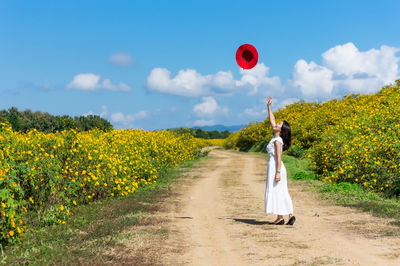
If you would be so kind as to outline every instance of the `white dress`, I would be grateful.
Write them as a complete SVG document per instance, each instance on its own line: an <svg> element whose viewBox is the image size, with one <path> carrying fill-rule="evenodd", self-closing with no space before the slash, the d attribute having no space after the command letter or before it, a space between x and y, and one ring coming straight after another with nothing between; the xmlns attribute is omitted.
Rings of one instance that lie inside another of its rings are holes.
<svg viewBox="0 0 400 266"><path fill-rule="evenodd" d="M283 149L283 139L280 137L273 137L268 144L266 148L268 155L268 162L266 182L265 201L265 213L268 214L269 213L283 215L293 213L293 207L291 198L288 191L287 182L287 172L282 160L281 161L281 178L279 182L275 181L276 168L278 167L277 161L274 141L279 141L281 144L281 153Z"/></svg>

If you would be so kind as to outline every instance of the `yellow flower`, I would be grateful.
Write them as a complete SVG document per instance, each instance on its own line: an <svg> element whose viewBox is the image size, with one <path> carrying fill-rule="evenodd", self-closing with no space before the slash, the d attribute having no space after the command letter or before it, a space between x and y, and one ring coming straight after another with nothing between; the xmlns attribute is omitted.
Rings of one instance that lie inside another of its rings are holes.
<svg viewBox="0 0 400 266"><path fill-rule="evenodd" d="M62 205L60 205L60 209L61 211L64 210L64 206Z"/></svg>
<svg viewBox="0 0 400 266"><path fill-rule="evenodd" d="M14 235L14 231L10 230L12 231L9 231L10 236L13 236Z"/></svg>

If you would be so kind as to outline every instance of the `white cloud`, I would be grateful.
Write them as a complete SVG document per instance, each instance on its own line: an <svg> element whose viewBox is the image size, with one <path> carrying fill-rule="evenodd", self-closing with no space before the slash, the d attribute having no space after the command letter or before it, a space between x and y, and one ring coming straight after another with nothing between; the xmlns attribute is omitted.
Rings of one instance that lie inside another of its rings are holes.
<svg viewBox="0 0 400 266"><path fill-rule="evenodd" d="M207 86L210 81L211 76L203 76L193 69L181 70L178 73L174 78L170 79L171 72L164 68L154 68L151 72L147 79L147 86L149 90L157 91L177 95L186 96L190 96L194 97L206 94L208 93L208 88Z"/></svg>
<svg viewBox="0 0 400 266"><path fill-rule="evenodd" d="M259 100L259 104L246 109L242 112L237 114L238 119L239 118L247 118L251 117L252 118L265 119L268 115L267 98L260 98ZM284 108L285 106L297 101L301 100L297 98L283 98L283 100L280 100L274 97L273 98L273 104L272 111L275 112L280 109Z"/></svg>
<svg viewBox="0 0 400 266"><path fill-rule="evenodd" d="M106 105L102 105L102 114L101 112L100 117L104 117L107 115L108 109L107 111L107 106Z"/></svg>
<svg viewBox="0 0 400 266"><path fill-rule="evenodd" d="M111 116L111 122L124 125L125 126L131 126L132 123L138 120L145 118L149 116L149 113L146 111L142 110L134 114L125 114L121 112L112 113Z"/></svg>
<svg viewBox="0 0 400 266"><path fill-rule="evenodd" d="M131 66L132 64L132 60L130 55L126 53L115 53L109 57L110 63L111 61L114 65L126 67L127 66Z"/></svg>
<svg viewBox="0 0 400 266"><path fill-rule="evenodd" d="M345 88L353 92L371 92L383 85L393 82L399 75L399 70L398 63L400 60L396 55L400 50L399 48L382 45L379 50L375 49L371 49L365 52L360 52L352 42L342 45L338 45L330 49L322 54L324 64L335 72L339 78L335 81L337 85Z"/></svg>
<svg viewBox="0 0 400 266"><path fill-rule="evenodd" d="M267 109L263 108L255 107L251 107L253 108L246 108L244 112L246 115L254 117L265 117L267 114Z"/></svg>
<svg viewBox="0 0 400 266"><path fill-rule="evenodd" d="M92 115L97 115L103 118L107 115L107 107L106 105L102 105L102 113L100 114L95 113L92 111L90 111L81 115L85 116Z"/></svg>
<svg viewBox="0 0 400 266"><path fill-rule="evenodd" d="M233 78L232 72L228 71L228 72L223 71L219 71L214 75L212 76L210 84L211 87L218 89L222 91L229 91L233 89L231 88L235 88L236 84Z"/></svg>
<svg viewBox="0 0 400 266"><path fill-rule="evenodd" d="M125 114L121 112L116 112L109 115L108 114L108 109L106 105L102 105L102 112L99 114L92 112L94 111L90 111L87 113L83 114L83 116L94 115L98 115L103 118L110 117L110 122L118 124L125 126L133 126L133 122L146 118L150 116L150 112L143 110L139 111L133 114ZM157 113L161 110L157 109L153 113Z"/></svg>
<svg viewBox="0 0 400 266"><path fill-rule="evenodd" d="M394 78L398 75L398 63L399 59L395 54L400 51L400 48L385 46L384 44L379 50L371 49L365 52L360 52L352 42L342 45L338 45L330 49L322 54L323 64L339 74L344 74L348 76L358 74L367 74L371 76L375 76L387 83L392 82Z"/></svg>
<svg viewBox="0 0 400 266"><path fill-rule="evenodd" d="M203 119L194 121L193 126L210 126L215 125L215 124L214 120L201 120Z"/></svg>
<svg viewBox="0 0 400 266"><path fill-rule="evenodd" d="M105 79L99 86L105 89L113 91L129 91L132 89L129 86L124 83L120 82L118 85L113 85L109 79Z"/></svg>
<svg viewBox="0 0 400 266"><path fill-rule="evenodd" d="M279 109L291 104L295 102L300 101L300 99L296 98L285 98L283 101L282 100L278 106Z"/></svg>
<svg viewBox="0 0 400 266"><path fill-rule="evenodd" d="M399 68L398 64L400 57L396 56L396 53L400 52L400 48L383 45L378 49L371 49L364 52L359 51L353 43L350 42L343 45L338 45L328 50L322 54L322 66L312 62L308 63L303 60L299 60L296 64L293 73L293 79L288 81L288 85L300 89L303 97L319 96L324 97L340 96L335 94L344 93L371 93L375 92L383 86L394 82L399 76Z"/></svg>
<svg viewBox="0 0 400 266"><path fill-rule="evenodd" d="M80 90L93 91L97 90L101 88L113 91L130 91L131 89L129 86L124 83L120 83L117 85L112 84L110 80L106 79L102 81L100 75L98 75L91 73L83 73L75 76L73 80L68 84L66 88L69 89L75 89Z"/></svg>
<svg viewBox="0 0 400 266"><path fill-rule="evenodd" d="M213 97L203 97L203 102L194 106L193 109L193 110L196 114L200 116L207 115L212 115L219 107L216 101Z"/></svg>
<svg viewBox="0 0 400 266"><path fill-rule="evenodd" d="M220 107L214 98L210 96L208 96L202 98L202 103L196 104L192 109L195 114L200 117L207 117L212 116L218 114L227 114L229 110L228 109L227 107Z"/></svg>
<svg viewBox="0 0 400 266"><path fill-rule="evenodd" d="M236 82L236 86L240 88L241 87L246 87L250 90L249 95L253 95L257 94L266 95L269 93L275 93L283 89L281 85L280 78L276 76L272 77L268 77L269 71L269 67L265 66L264 63L259 63L253 68L248 70L246 69L240 69L240 73L243 77L238 81Z"/></svg>
<svg viewBox="0 0 400 266"><path fill-rule="evenodd" d="M296 87L300 87L302 95L309 96L321 96L331 94L334 86L332 79L333 75L333 71L323 66L318 65L312 61L308 64L305 60L299 60L295 65L293 73L293 80L292 84Z"/></svg>
<svg viewBox="0 0 400 266"><path fill-rule="evenodd" d="M269 68L262 63L250 70L239 70L242 76L240 80L235 80L231 71L219 71L213 75L202 75L195 70L191 69L184 70L180 70L176 76L171 79L171 73L168 69L162 68L154 68L151 72L147 79L147 88L152 91L156 91L160 92L189 97L195 97L220 93L227 93L243 91L251 95L259 93L263 94L267 91L271 92L276 89L281 87L280 81L279 77L268 77Z"/></svg>
<svg viewBox="0 0 400 266"><path fill-rule="evenodd" d="M88 90L97 90L100 79L100 77L101 76L90 73L85 73L83 74L79 74L74 77L73 81L68 84L67 88L73 89Z"/></svg>

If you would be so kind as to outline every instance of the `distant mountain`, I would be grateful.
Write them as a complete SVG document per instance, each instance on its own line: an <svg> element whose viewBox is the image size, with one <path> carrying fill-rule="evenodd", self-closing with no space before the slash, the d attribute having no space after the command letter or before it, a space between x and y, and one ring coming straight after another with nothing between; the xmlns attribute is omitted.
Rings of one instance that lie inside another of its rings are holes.
<svg viewBox="0 0 400 266"><path fill-rule="evenodd" d="M239 130L245 127L245 125L234 125L230 126L218 125L212 125L214 126L209 126L193 127L193 129L197 129L199 128L206 131L213 131L215 130L221 132L227 130L230 132L238 131Z"/></svg>

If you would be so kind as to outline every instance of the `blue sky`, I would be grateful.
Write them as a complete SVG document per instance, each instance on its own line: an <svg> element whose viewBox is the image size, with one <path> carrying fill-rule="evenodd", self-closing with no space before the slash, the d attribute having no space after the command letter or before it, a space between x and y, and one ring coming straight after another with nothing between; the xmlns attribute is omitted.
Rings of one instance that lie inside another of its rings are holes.
<svg viewBox="0 0 400 266"><path fill-rule="evenodd" d="M324 101L351 93L375 93L383 85L389 84L399 77L400 44L398 11L400 7L400 1L250 1L97 1L0 1L0 110L15 106L20 110L29 109L53 114L74 116L96 114L108 119L115 128L140 128L151 130L172 127L221 124L234 125L263 120L267 117L266 97L273 96L273 111L300 99L308 101ZM250 43L257 48L259 55L258 65L251 70L241 70L234 59L237 48L243 43Z"/></svg>

